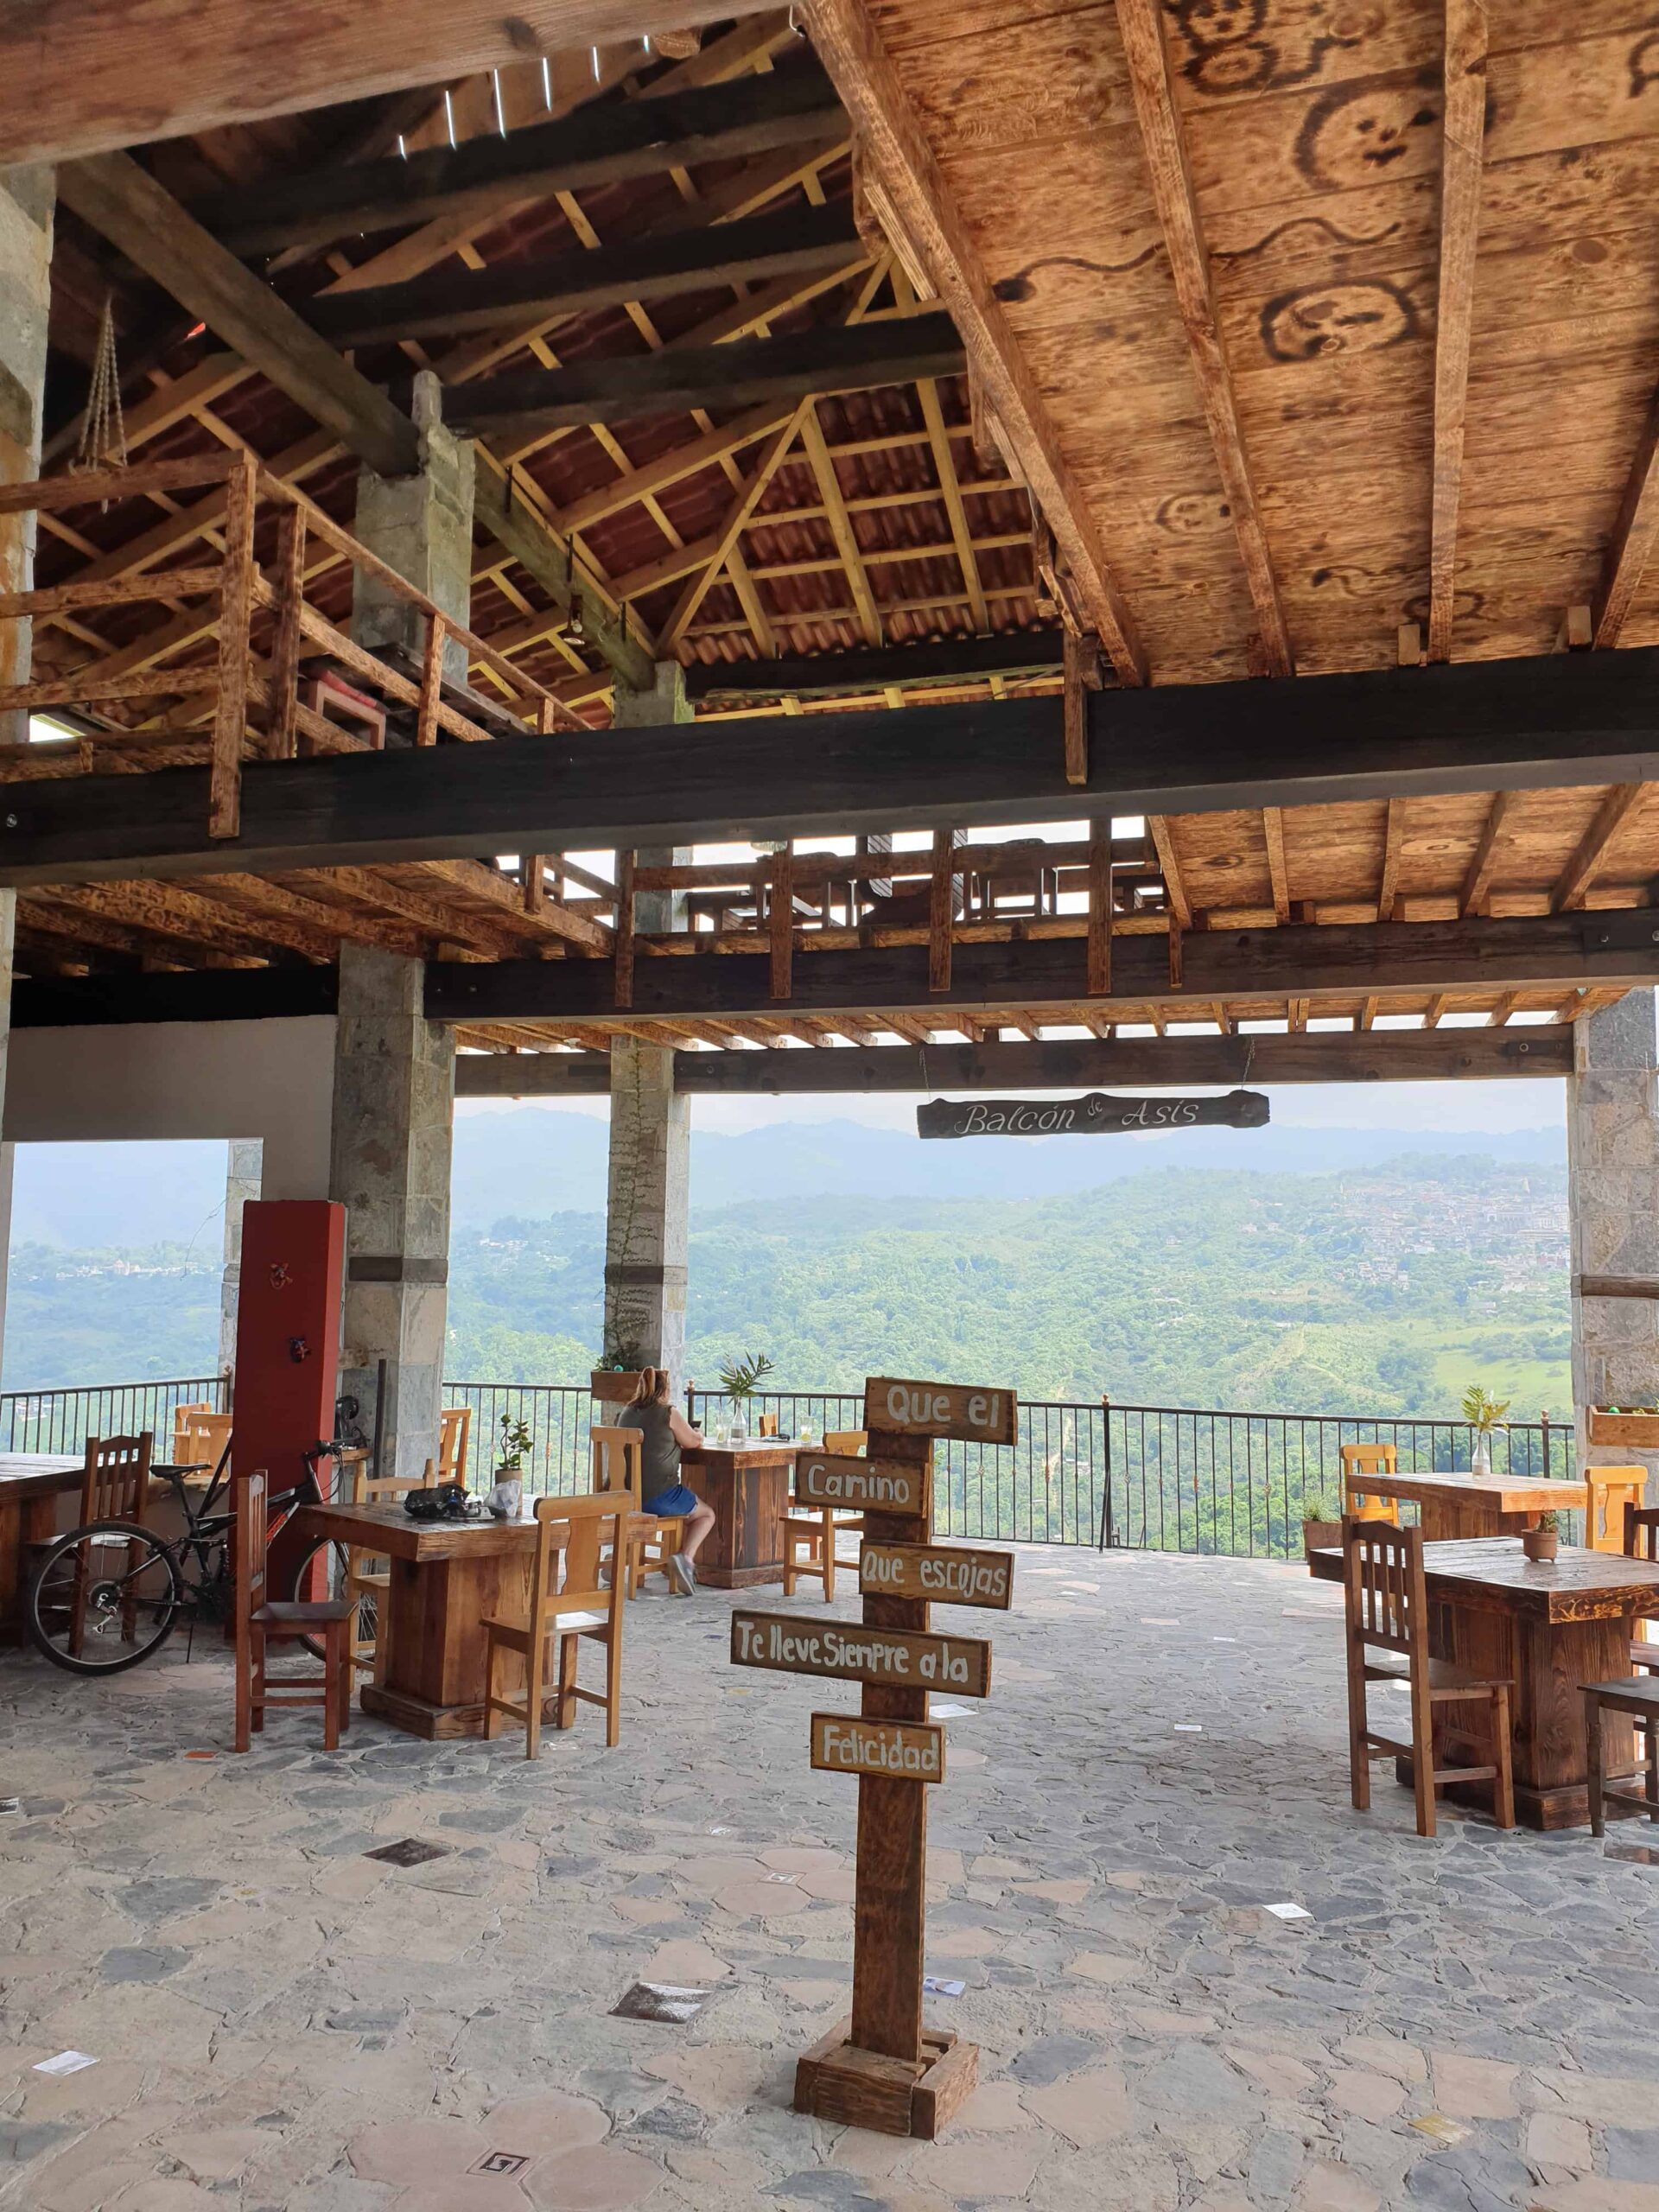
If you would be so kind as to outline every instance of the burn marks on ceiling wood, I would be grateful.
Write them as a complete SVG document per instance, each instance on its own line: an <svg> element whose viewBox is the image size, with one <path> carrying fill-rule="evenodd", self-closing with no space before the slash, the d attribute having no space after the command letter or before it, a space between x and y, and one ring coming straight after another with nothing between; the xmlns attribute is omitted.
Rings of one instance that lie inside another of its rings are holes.
<svg viewBox="0 0 1659 2212"><path fill-rule="evenodd" d="M1370 281L1310 286L1280 294L1263 304L1258 323L1263 348L1269 359L1281 363L1305 362L1332 354L1380 352L1423 335L1423 321L1408 290L1396 283L1374 279Z"/></svg>
<svg viewBox="0 0 1659 2212"><path fill-rule="evenodd" d="M1268 0L1166 0L1178 71L1196 92L1206 98L1227 98L1294 86L1319 78L1330 55L1354 48L1380 27L1383 15L1381 7L1344 6L1293 22L1277 22Z"/></svg>

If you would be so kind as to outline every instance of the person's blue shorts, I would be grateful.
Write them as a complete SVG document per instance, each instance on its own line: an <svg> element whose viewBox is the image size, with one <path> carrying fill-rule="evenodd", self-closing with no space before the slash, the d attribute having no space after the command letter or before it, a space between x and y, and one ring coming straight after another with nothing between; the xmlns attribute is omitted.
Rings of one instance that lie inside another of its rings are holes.
<svg viewBox="0 0 1659 2212"><path fill-rule="evenodd" d="M679 1484L644 1502L644 1511L661 1516L688 1516L694 1511L698 1503L697 1496L687 1486Z"/></svg>

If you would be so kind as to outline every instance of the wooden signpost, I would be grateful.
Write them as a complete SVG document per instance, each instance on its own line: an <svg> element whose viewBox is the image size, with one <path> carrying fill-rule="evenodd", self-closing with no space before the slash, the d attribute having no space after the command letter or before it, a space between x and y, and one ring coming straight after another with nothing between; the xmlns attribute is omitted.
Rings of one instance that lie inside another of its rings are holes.
<svg viewBox="0 0 1659 2212"><path fill-rule="evenodd" d="M1012 1598L1013 1554L931 1544L932 1442L941 1437L1009 1446L1016 1440L1017 1404L1013 1391L875 1377L866 1384L867 1459L803 1452L798 1463L797 1494L802 1500L861 1509L867 1531L861 1557L861 1624L751 1611L734 1614L732 1657L737 1664L855 1680L863 1684L860 1714L813 1713L810 1751L813 1767L859 1779L853 2012L798 2061L794 2108L829 2120L904 2136L933 2137L977 2084L977 2048L922 2021L927 1789L944 1780L944 1732L927 1718L929 1688L980 1697L989 1692L989 1643L930 1632L932 1599L1006 1610Z"/></svg>
<svg viewBox="0 0 1659 2212"><path fill-rule="evenodd" d="M919 1138L962 1138L980 1135L1031 1136L1070 1134L1130 1134L1209 1126L1248 1128L1268 1125L1270 1103L1265 1094L1238 1089L1220 1096L1122 1096L1096 1092L1061 1101L1006 1099L931 1100L917 1108L918 1132Z"/></svg>

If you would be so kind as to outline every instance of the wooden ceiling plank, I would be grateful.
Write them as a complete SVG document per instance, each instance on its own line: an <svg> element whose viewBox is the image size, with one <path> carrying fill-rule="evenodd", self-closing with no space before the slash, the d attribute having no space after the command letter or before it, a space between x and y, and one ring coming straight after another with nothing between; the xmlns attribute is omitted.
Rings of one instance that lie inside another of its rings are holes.
<svg viewBox="0 0 1659 2212"><path fill-rule="evenodd" d="M1377 919L1385 922L1392 918L1395 910L1399 868L1405 823L1405 801L1392 799L1386 801L1383 849L1377 896Z"/></svg>
<svg viewBox="0 0 1659 2212"><path fill-rule="evenodd" d="M1459 912L1465 917L1487 911L1490 889L1499 855L1499 842L1505 823L1522 795L1515 792L1501 791L1494 796L1459 895Z"/></svg>
<svg viewBox="0 0 1659 2212"><path fill-rule="evenodd" d="M1559 913L1580 907L1605 866L1608 849L1618 832L1653 787L1642 783L1626 783L1611 786L1550 893L1550 912Z"/></svg>
<svg viewBox="0 0 1659 2212"><path fill-rule="evenodd" d="M1268 674L1281 677L1294 673L1294 655L1257 499L1211 285L1210 261L1175 96L1158 0L1115 0L1152 186L1197 384L1259 628L1262 655Z"/></svg>
<svg viewBox="0 0 1659 2212"><path fill-rule="evenodd" d="M1289 922L1291 911L1285 848L1282 810L1275 806L1262 809L1262 824L1268 864L1275 920L1281 924Z"/></svg>
<svg viewBox="0 0 1659 2212"><path fill-rule="evenodd" d="M1444 662L1451 658L1457 544L1462 486L1469 362L1474 307L1487 98L1487 19L1482 0L1446 0L1442 182L1439 289L1436 338L1429 606L1427 646L1429 662Z"/></svg>
<svg viewBox="0 0 1659 2212"><path fill-rule="evenodd" d="M702 542L710 547L709 555L678 598L658 639L657 652L659 658L672 655L720 570L737 551L741 534L752 521L757 506L795 440L806 409L798 408L767 442L712 538Z"/></svg>
<svg viewBox="0 0 1659 2212"><path fill-rule="evenodd" d="M864 0L805 0L804 10L810 35L855 125L863 176L875 183L898 227L919 253L932 284L951 313L972 369L1065 558L1090 624L1097 632L1123 684L1146 682L1146 659L1111 569L1090 506L1075 480L1034 377Z"/></svg>

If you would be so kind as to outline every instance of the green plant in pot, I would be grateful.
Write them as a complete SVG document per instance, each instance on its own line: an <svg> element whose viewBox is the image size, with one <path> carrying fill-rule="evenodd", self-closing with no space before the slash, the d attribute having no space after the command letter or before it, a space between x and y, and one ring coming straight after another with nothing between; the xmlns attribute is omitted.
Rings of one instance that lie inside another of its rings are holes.
<svg viewBox="0 0 1659 2212"><path fill-rule="evenodd" d="M486 1501L493 1517L503 1520L517 1518L522 1505L524 1462L533 1451L532 1432L522 1418L503 1413L499 1422L499 1439L496 1454L496 1481Z"/></svg>
<svg viewBox="0 0 1659 2212"><path fill-rule="evenodd" d="M1554 1561L1559 1554L1560 1515L1554 1510L1544 1510L1540 1514L1536 1526L1523 1532L1522 1541L1526 1557L1530 1560L1541 1563Z"/></svg>
<svg viewBox="0 0 1659 2212"><path fill-rule="evenodd" d="M1472 1383L1465 1389L1461 1401L1461 1412L1471 1428L1471 1473L1484 1476L1491 1472L1491 1441L1493 1431L1502 1423L1511 1401L1496 1399L1478 1383Z"/></svg>
<svg viewBox="0 0 1659 2212"><path fill-rule="evenodd" d="M718 1371L721 1391L733 1406L733 1441L747 1440L748 1405L766 1378L774 1371L774 1364L766 1355L744 1355L724 1363Z"/></svg>
<svg viewBox="0 0 1659 2212"><path fill-rule="evenodd" d="M1338 1547L1342 1543L1342 1506L1338 1497L1322 1497L1305 1499L1306 1511L1303 1519L1304 1552L1310 1563L1313 1552L1317 1549Z"/></svg>

